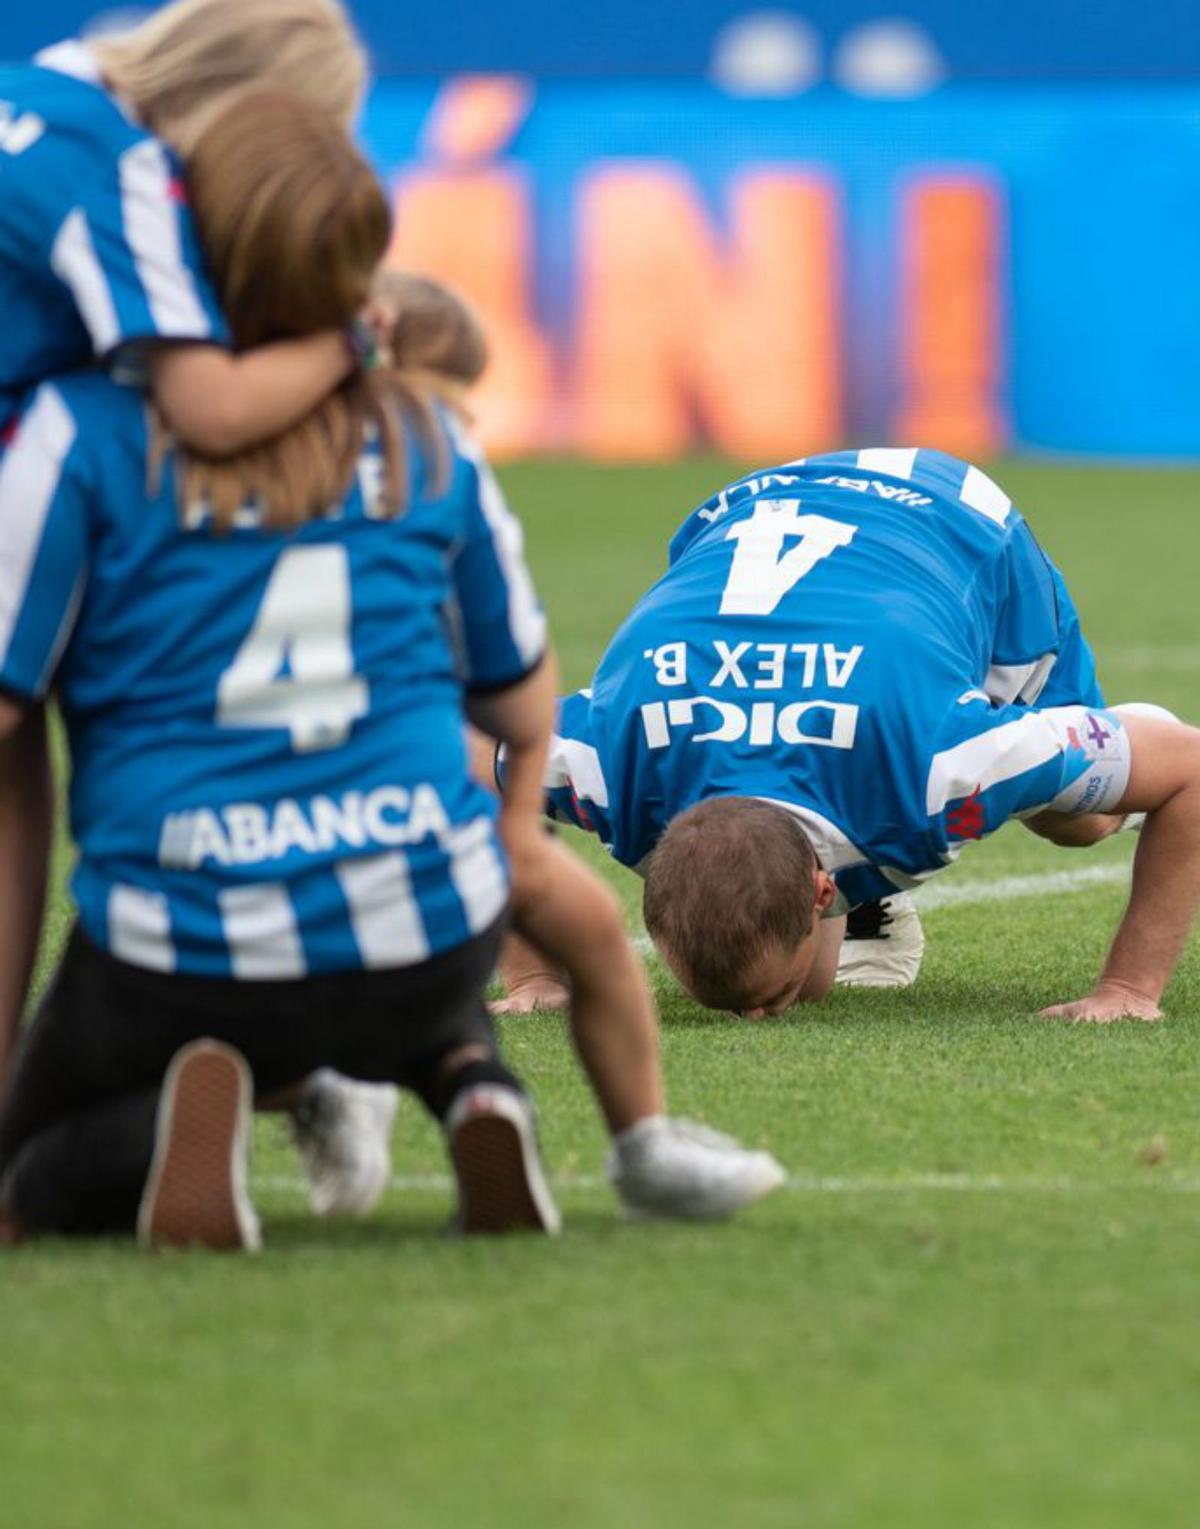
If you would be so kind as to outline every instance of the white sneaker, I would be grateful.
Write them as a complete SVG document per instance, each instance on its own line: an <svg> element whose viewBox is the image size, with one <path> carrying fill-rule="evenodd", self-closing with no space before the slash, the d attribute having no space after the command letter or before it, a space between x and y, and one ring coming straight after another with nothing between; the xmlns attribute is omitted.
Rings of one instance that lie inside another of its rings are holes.
<svg viewBox="0 0 1200 1529"><path fill-rule="evenodd" d="M615 1138L607 1174L628 1212L637 1217L675 1219L721 1219L750 1204L783 1185L787 1174L770 1153L745 1149L728 1136L693 1122L657 1116L640 1121Z"/></svg>
<svg viewBox="0 0 1200 1529"><path fill-rule="evenodd" d="M183 1047L172 1059L164 1078L158 1105L154 1151L137 1218L137 1240L146 1249L201 1247L225 1251L258 1251L261 1245L260 1224L247 1192L248 1163L254 1094L249 1067L239 1052L221 1043L202 1039Z"/></svg>
<svg viewBox="0 0 1200 1529"><path fill-rule="evenodd" d="M391 1134L400 1095L394 1085L355 1082L325 1067L309 1076L300 1103L292 1115L291 1130L309 1182L309 1203L315 1214L324 1217L364 1217L376 1207L391 1177Z"/></svg>
<svg viewBox="0 0 1200 1529"><path fill-rule="evenodd" d="M464 1088L455 1098L445 1120L445 1133L459 1188L459 1207L453 1229L466 1234L532 1230L556 1236L561 1229L561 1216L548 1185L540 1155L532 1103L513 1087L487 1083Z"/></svg>
<svg viewBox="0 0 1200 1529"><path fill-rule="evenodd" d="M913 985L920 971L925 945L925 937L915 903L908 893L898 893L885 900L860 906L849 914L836 977L837 985L882 988L904 988Z"/></svg>

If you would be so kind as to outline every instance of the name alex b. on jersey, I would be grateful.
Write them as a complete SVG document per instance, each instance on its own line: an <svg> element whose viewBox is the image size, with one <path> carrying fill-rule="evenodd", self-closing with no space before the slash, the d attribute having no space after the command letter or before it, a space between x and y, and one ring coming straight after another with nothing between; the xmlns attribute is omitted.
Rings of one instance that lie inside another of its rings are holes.
<svg viewBox="0 0 1200 1529"><path fill-rule="evenodd" d="M643 657L652 668L654 684L668 690L691 689L692 693L641 704L640 715L648 749L669 748L674 732L688 731L694 744L746 742L753 747L769 747L777 742L849 749L854 745L860 706L820 695L782 703L757 696L735 699L732 693L813 690L843 691L851 679L866 649L861 643L842 650L830 642L777 643L710 639L711 655L674 640L644 651Z"/></svg>

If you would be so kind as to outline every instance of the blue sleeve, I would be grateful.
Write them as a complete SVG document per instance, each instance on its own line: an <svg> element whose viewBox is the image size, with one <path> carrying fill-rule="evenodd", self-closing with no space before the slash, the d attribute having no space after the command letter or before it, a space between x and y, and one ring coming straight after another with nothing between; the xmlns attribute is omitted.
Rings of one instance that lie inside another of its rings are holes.
<svg viewBox="0 0 1200 1529"><path fill-rule="evenodd" d="M546 621L524 558L521 524L508 508L497 481L486 463L476 457L459 464L464 486L462 535L451 569L461 617L461 639L467 688L478 691L502 689L520 681L540 663L546 647Z"/></svg>
<svg viewBox="0 0 1200 1529"><path fill-rule="evenodd" d="M88 475L77 440L76 420L58 390L46 384L35 395L0 466L0 687L30 701L43 697L49 689L57 663L69 637L83 593L88 568Z"/></svg>
<svg viewBox="0 0 1200 1529"><path fill-rule="evenodd" d="M1026 817L1047 809L1069 814L1112 811L1126 792L1131 760L1128 737L1119 719L1111 712L1079 705L1048 708L991 705L982 695L960 701L944 727L930 765L926 786L926 811L932 828L948 844L983 838L1011 819Z"/></svg>
<svg viewBox="0 0 1200 1529"><path fill-rule="evenodd" d="M547 817L597 834L607 844L611 844L611 833L608 790L591 723L591 691L583 690L560 700L548 756L544 808Z"/></svg>
<svg viewBox="0 0 1200 1529"><path fill-rule="evenodd" d="M104 359L139 341L188 340L225 344L229 340L225 322L205 271L199 240L178 169L165 147L148 137L125 149L117 158L113 176L92 187L65 220L53 245L52 268L70 291L98 356Z"/></svg>
<svg viewBox="0 0 1200 1529"><path fill-rule="evenodd" d="M1076 609L1061 574L1039 544L1026 522L1014 511L1007 543L990 670L984 687L992 701L1001 704L1016 702L1046 706L1077 704L1104 707L1092 652L1082 633Z"/></svg>

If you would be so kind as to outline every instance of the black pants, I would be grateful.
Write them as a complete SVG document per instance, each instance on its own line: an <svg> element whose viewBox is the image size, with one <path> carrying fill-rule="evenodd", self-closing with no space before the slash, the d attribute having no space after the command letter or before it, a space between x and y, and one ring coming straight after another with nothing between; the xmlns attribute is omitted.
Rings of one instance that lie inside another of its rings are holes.
<svg viewBox="0 0 1200 1529"><path fill-rule="evenodd" d="M19 1047L0 1121L0 1193L7 1208L30 1230L91 1233L132 1229L151 1158L159 1089L169 1061L182 1046L201 1037L225 1041L246 1056L259 1094L267 1095L325 1066L362 1080L394 1082L415 1091L439 1119L450 1103L441 1060L463 1045L483 1045L490 1060L482 1069L490 1080L517 1084L500 1063L483 992L498 959L504 919L454 950L412 967L321 975L279 982L252 982L157 973L120 962L95 946L78 928L73 932L61 965Z"/></svg>

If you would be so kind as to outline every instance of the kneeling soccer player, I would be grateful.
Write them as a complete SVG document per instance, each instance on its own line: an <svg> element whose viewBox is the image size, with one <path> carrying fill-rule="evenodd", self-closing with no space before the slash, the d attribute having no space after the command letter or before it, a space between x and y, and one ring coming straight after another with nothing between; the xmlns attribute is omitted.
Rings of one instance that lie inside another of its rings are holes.
<svg viewBox="0 0 1200 1529"><path fill-rule="evenodd" d="M522 559L520 533L488 471L413 383L382 376L346 388L272 445L216 464L170 451L139 397L96 375L66 378L35 393L0 472L0 687L0 728L15 731L22 707L57 687L71 744L78 923L57 976L18 1052L0 1122L0 1213L7 1233L139 1231L145 1243L255 1247L260 1233L245 1187L251 1093L271 1094L322 1068L411 1087L445 1125L465 1230L556 1229L559 1219L541 1168L530 1102L498 1054L483 998L505 921L509 859L539 931L554 943L555 919L536 916L559 882L536 817L554 675L544 659L544 621ZM349 146L283 97L249 97L219 120L198 150L197 207L212 269L239 343L340 323L364 301L389 232L384 193ZM662 1138L652 1019L638 1011L650 1035L607 1103L627 1141L628 1199L640 1205L673 1188L645 1141ZM499 813L469 780L462 733L465 677L469 716L507 741L521 785ZM771 1159L732 1148L705 1161L759 1173L707 1175L730 1209L779 1182ZM267 133L281 146L266 172L242 151ZM599 1046L589 1063L602 1076L622 1063Z"/></svg>
<svg viewBox="0 0 1200 1529"><path fill-rule="evenodd" d="M882 905L915 888L1012 817L1061 844L1089 844L1116 830L1130 813L1149 813L1136 856L1131 904L1094 994L1059 1011L1078 1018L1154 1017L1200 899L1200 734L1150 707L1108 712L1065 584L1006 495L983 471L936 451L885 448L834 453L748 476L724 489L690 515L672 541L668 569L618 630L587 689L563 701L547 779L549 815L598 833L617 859L645 875L645 923L660 952L693 997L710 1006L758 1016L827 993L837 969L846 913ZM526 1005L538 996L528 953L511 952L503 971Z"/></svg>

